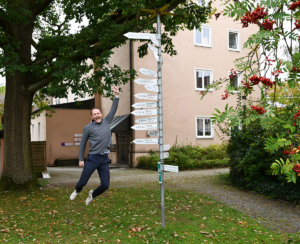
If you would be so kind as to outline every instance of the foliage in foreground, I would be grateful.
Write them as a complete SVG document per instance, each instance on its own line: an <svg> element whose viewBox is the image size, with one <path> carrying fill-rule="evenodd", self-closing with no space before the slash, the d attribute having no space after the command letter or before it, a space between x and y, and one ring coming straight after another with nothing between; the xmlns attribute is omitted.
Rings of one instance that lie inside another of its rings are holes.
<svg viewBox="0 0 300 244"><path fill-rule="evenodd" d="M19 243L83 243L167 243L241 243L285 243L287 239L286 235L270 230L255 220L237 211L209 198L199 194L177 191L165 191L165 204L166 226L164 230L160 226L160 196L159 190L125 188L109 189L105 194L95 200L89 207L85 207L85 200L88 190L86 190L74 201L69 200L70 189L49 189L19 192L1 192L0 205L0 242Z"/></svg>
<svg viewBox="0 0 300 244"><path fill-rule="evenodd" d="M227 158L226 148L226 144L212 144L206 147L201 147L198 145L192 146L194 145L179 144L181 145L175 144L170 150L169 157L163 160L165 164L167 164L179 166L179 170L203 169L220 168L229 166L229 158ZM137 168L146 169L157 170L157 164L160 160L158 153L150 152L150 155L138 157L138 161Z"/></svg>

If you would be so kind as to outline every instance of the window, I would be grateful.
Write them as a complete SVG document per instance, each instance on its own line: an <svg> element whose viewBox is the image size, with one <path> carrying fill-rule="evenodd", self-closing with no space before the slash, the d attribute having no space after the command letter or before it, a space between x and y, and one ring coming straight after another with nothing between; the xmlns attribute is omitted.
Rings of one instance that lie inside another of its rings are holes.
<svg viewBox="0 0 300 244"><path fill-rule="evenodd" d="M60 99L59 98L55 98L54 101L54 105L59 104L60 104Z"/></svg>
<svg viewBox="0 0 300 244"><path fill-rule="evenodd" d="M65 103L68 103L68 98L65 98Z"/></svg>
<svg viewBox="0 0 300 244"><path fill-rule="evenodd" d="M38 122L38 141L41 141L41 124L42 123Z"/></svg>
<svg viewBox="0 0 300 244"><path fill-rule="evenodd" d="M237 88L240 86L241 82L241 74L240 76L237 72L236 76L232 76L232 78L229 77L230 81L230 86ZM231 75L231 73L229 70L228 74Z"/></svg>
<svg viewBox="0 0 300 244"><path fill-rule="evenodd" d="M212 41L211 26L203 25L201 26L201 30L195 29L194 34L194 44L198 46L211 47L212 45Z"/></svg>
<svg viewBox="0 0 300 244"><path fill-rule="evenodd" d="M34 124L32 124L31 127L31 141L34 141Z"/></svg>
<svg viewBox="0 0 300 244"><path fill-rule="evenodd" d="M212 81L212 70L200 69L195 69L195 89L198 90L206 90L208 85L210 85ZM211 91L212 91L212 89L208 90Z"/></svg>
<svg viewBox="0 0 300 244"><path fill-rule="evenodd" d="M210 117L196 117L196 138L213 138L214 134L213 126L211 121Z"/></svg>
<svg viewBox="0 0 300 244"><path fill-rule="evenodd" d="M228 33L228 41L229 47L228 45L229 50L236 51L240 51L240 38L239 34L240 35L239 31L229 30Z"/></svg>

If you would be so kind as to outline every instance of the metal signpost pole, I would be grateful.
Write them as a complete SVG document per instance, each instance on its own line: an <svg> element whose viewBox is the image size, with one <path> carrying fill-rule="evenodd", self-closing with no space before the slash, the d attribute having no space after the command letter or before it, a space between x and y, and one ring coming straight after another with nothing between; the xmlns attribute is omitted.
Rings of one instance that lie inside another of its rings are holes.
<svg viewBox="0 0 300 244"><path fill-rule="evenodd" d="M158 66L158 70L157 74L158 78L158 109L159 107L158 112L159 118L158 116L159 126L159 149L160 153L161 173L161 182L160 186L161 196L161 225L163 229L165 226L165 222L164 201L164 165L163 161L164 157L163 152L163 118L162 97L162 74L161 43L161 35L160 16L160 12L157 12L157 32L158 48L157 46L158 52L158 59L159 57Z"/></svg>

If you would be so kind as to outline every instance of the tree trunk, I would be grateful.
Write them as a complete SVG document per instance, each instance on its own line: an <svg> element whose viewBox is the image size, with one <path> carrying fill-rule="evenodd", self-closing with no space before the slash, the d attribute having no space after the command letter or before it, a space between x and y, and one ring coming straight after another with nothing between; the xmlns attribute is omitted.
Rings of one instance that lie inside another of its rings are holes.
<svg viewBox="0 0 300 244"><path fill-rule="evenodd" d="M0 188L4 189L15 188L27 188L33 186L36 182L36 178L33 169L31 150L30 128L33 93L29 93L24 86L25 81L29 78L24 74L20 75L18 71L13 75L8 75L6 78L6 93L5 97L4 120L4 168L0 183Z"/></svg>

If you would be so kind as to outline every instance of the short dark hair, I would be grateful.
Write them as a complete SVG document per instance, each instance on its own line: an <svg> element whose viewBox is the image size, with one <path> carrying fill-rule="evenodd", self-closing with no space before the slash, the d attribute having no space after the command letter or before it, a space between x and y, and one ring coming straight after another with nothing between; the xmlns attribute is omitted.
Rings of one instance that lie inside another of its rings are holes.
<svg viewBox="0 0 300 244"><path fill-rule="evenodd" d="M94 109L98 109L101 113L101 110L98 108L96 107L93 107L90 111L92 117L92 112Z"/></svg>

